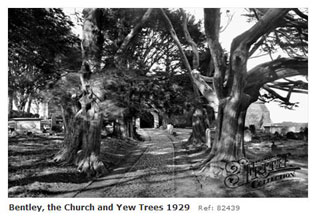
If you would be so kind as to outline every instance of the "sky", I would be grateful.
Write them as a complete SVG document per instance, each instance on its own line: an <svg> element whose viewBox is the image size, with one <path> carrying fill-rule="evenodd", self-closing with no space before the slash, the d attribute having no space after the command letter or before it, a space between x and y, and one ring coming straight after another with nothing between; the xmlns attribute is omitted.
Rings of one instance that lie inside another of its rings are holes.
<svg viewBox="0 0 316 219"><path fill-rule="evenodd" d="M229 51L230 45L233 39L237 36L250 28L254 23L248 23L246 17L241 15L247 12L242 8L222 8L222 22L221 26L225 29L220 34L220 42L223 48ZM279 107L278 103L271 102L266 104L266 105L270 111L270 114L272 122L277 123L285 121L300 122L308 122L308 95L304 94L293 94L291 98L291 102L299 102L299 106L291 110ZM271 60L269 56L264 56L248 60L248 70L254 67L257 65ZM183 8L198 19L203 20L203 8L194 7L192 8ZM65 13L70 14L74 14L77 10L77 12L81 12L83 8L64 8ZM72 30L81 37L81 26L77 26ZM229 23L226 13L227 9L229 11L229 15L234 15ZM75 16L72 16L72 21L76 24ZM279 54L274 55L278 56Z"/></svg>

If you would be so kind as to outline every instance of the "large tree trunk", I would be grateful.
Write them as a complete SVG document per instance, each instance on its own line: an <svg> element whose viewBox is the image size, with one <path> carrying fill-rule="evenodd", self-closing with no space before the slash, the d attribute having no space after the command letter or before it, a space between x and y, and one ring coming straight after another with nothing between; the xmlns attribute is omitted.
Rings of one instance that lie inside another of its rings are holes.
<svg viewBox="0 0 316 219"><path fill-rule="evenodd" d="M128 133L128 137L132 139L139 140L140 138L139 134L136 132L136 128L135 119L134 117L129 117L127 120L127 127Z"/></svg>
<svg viewBox="0 0 316 219"><path fill-rule="evenodd" d="M219 115L217 123L217 129L215 141L214 146L212 153L216 154L213 159L215 161L229 161L239 159L245 156L245 151L243 147L243 143L244 129L246 113L248 107L244 107L242 102L235 102L231 100L226 103L224 103L220 107Z"/></svg>
<svg viewBox="0 0 316 219"><path fill-rule="evenodd" d="M64 125L64 146L62 150L55 156L54 161L59 162L69 163L77 165L79 171L86 173L89 177L92 176L99 176L104 174L108 172L106 168L104 163L99 158L100 153L101 133L102 126L103 122L103 114L95 111L96 104L92 104L91 108L85 112L82 111L76 114L74 108L70 106L70 101L67 106L62 106L63 119Z"/></svg>
<svg viewBox="0 0 316 219"><path fill-rule="evenodd" d="M272 9L267 12L256 25L234 39L231 46L229 64L224 58L224 52L219 42L220 22L220 9L204 9L205 29L207 40L214 64L214 72L213 83L219 103L217 122L217 128L214 145L207 160L203 163L210 161L210 172L211 176L219 177L226 175L225 166L227 162L235 161L245 156L245 151L243 145L243 138L244 122L246 111L250 103L250 99L256 99L244 93L247 86L247 61L249 57L249 50L252 44L256 42L261 36L270 32L286 14L289 9ZM257 83L260 83L259 78L256 79Z"/></svg>
<svg viewBox="0 0 316 219"><path fill-rule="evenodd" d="M184 53L181 45L177 37L170 21L162 9L161 11L171 35L179 49L182 58L187 69L190 73L192 82L199 91L207 100L214 109L216 115L217 123L216 128L215 141L208 157L199 167L203 167L211 160L211 175L216 176L223 176L225 173L224 169L227 162L234 161L245 156L245 150L243 142L244 127L246 112L250 104L258 97L260 88L266 83L282 78L286 75L307 74L307 60L302 60L302 62L281 59L265 64L259 66L251 71L247 72L247 61L251 52L249 52L251 46L261 37L263 37L276 27L281 24L284 16L288 13L289 9L271 9L262 17L258 23L248 30L234 39L231 46L229 63L219 41L220 25L221 12L219 8L209 8L204 10L204 21L206 37L211 54L214 73L212 78L210 78L200 75L198 71L198 54L196 51L196 45L191 38L187 28L185 13L183 13L183 28L187 42L191 45L195 60L194 65L192 70ZM202 131L204 129L199 117L197 116L194 120L196 126L193 125L193 129L199 138L203 138ZM212 83L210 85L205 82Z"/></svg>
<svg viewBox="0 0 316 219"><path fill-rule="evenodd" d="M221 110L219 113L218 122L218 131L217 131L214 145L212 153L216 154L213 159L213 161L225 161L234 160L237 158L236 149L236 140L235 138L237 134L238 126L237 122L239 117L240 112L239 107L237 102L230 101L223 105L225 106L220 106Z"/></svg>
<svg viewBox="0 0 316 219"><path fill-rule="evenodd" d="M114 124L113 135L117 137L122 139L127 138L135 139L136 140L140 139L140 137L137 133L136 130L135 121L134 117L130 116L122 115L115 120Z"/></svg>
<svg viewBox="0 0 316 219"><path fill-rule="evenodd" d="M82 149L82 131L83 133L82 125L83 123L82 118L75 117L75 113L72 111L71 106L67 105L69 106L61 106L63 120L64 128L64 146L62 150L56 155L54 159L56 162L75 163L75 160L77 156L78 151Z"/></svg>
<svg viewBox="0 0 316 219"><path fill-rule="evenodd" d="M218 118L217 123L217 127L214 144L210 153L209 158L211 159L210 168L210 175L213 177L218 177L223 175L224 173L226 162L237 160L240 154L236 152L242 151L236 147L241 146L237 144L236 138L240 138L240 131L238 134L239 127L237 122L240 115L240 110L239 103L231 100L225 103L221 103L219 107Z"/></svg>
<svg viewBox="0 0 316 219"><path fill-rule="evenodd" d="M130 124L129 123L130 121L123 115L119 117L115 120L114 129L114 133L113 133L115 137L121 138L121 139L130 137L129 132L129 128Z"/></svg>
<svg viewBox="0 0 316 219"><path fill-rule="evenodd" d="M84 119L82 122L82 127L84 131L82 135L82 151L79 152L77 159L78 169L82 171L91 175L102 175L107 172L104 164L99 157L100 153L101 137L101 132L103 121L103 113L94 113L93 118L86 120Z"/></svg>
<svg viewBox="0 0 316 219"><path fill-rule="evenodd" d="M104 164L99 158L101 141L101 130L103 122L102 102L105 98L103 88L102 79L105 75L100 74L102 53L104 40L103 30L104 14L104 9L84 9L83 12L84 19L83 26L82 53L82 64L80 72L81 88L81 93L75 102L72 106L81 105L78 108L69 106L70 102L63 101L68 104L63 106L64 110L65 135L64 148L55 158L56 161L64 161L68 162L73 161L78 165L78 169L90 175L101 175L107 171ZM123 54L132 38L141 30L142 24L148 20L152 10L148 9L140 21L131 31L127 36L117 52L119 54ZM118 121L120 131L123 136L128 135L131 125L126 126L123 116ZM115 66L118 68L121 66Z"/></svg>
<svg viewBox="0 0 316 219"><path fill-rule="evenodd" d="M227 162L236 161L242 158L246 157L245 149L244 144L244 134L246 113L248 108L251 103L249 95L243 94L241 99L235 98L230 98L220 104L219 107L217 122L216 127L216 132L213 146L208 158L204 163L206 163L211 160L210 165L210 176L216 177L225 176L225 166Z"/></svg>
<svg viewBox="0 0 316 219"><path fill-rule="evenodd" d="M100 79L95 84L94 81L90 81L91 74L97 73L100 69L100 63L104 38L101 30L102 22L102 9L85 9L83 12L84 16L82 50L82 56L83 60L80 72L80 76L82 88L82 93L77 97L72 97L73 104L70 106L70 101L64 101L63 109L65 130L64 148L53 160L58 161L73 162L78 166L78 170L84 172L89 176L102 175L107 172L104 163L100 160L101 130L103 122L103 115L99 105L102 100L102 95L99 91L99 89L93 89L96 84L100 85ZM77 105L79 107L73 107Z"/></svg>

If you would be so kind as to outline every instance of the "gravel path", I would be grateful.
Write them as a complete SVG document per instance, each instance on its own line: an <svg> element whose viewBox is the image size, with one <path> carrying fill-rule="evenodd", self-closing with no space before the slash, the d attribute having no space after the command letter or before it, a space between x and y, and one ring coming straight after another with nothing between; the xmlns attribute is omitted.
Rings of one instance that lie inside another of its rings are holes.
<svg viewBox="0 0 316 219"><path fill-rule="evenodd" d="M70 196L75 197L173 197L177 196L178 191L176 178L179 176L182 177L183 172L179 174L175 161L176 156L174 151L178 144L181 144L181 138L176 138L174 136L170 136L166 131L155 129L147 129L145 130L140 130L140 134L145 137L146 141L140 143L138 149L132 153L120 168L114 169L110 175L99 179L95 181L79 192ZM182 138L187 139L189 131L187 132Z"/></svg>

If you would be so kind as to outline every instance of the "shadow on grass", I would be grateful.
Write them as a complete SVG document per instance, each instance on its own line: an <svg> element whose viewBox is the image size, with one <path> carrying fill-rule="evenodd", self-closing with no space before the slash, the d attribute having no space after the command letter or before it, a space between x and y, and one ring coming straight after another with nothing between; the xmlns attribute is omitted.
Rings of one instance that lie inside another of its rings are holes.
<svg viewBox="0 0 316 219"><path fill-rule="evenodd" d="M27 165L17 166L9 165L8 169L9 171L9 173L14 173L19 171L23 171L35 169L42 169L56 167L58 168L58 165L55 163L51 162L47 162L46 159L44 160L33 164Z"/></svg>
<svg viewBox="0 0 316 219"><path fill-rule="evenodd" d="M59 150L54 149L50 149L44 148L46 149L32 150L19 151L13 150L9 150L8 154L9 158L11 156L22 156L35 155L39 155L52 154L57 152Z"/></svg>
<svg viewBox="0 0 316 219"><path fill-rule="evenodd" d="M37 137L29 137L9 138L8 157L9 164L8 167L8 180L9 196L14 197L44 197L58 195L77 188L86 183L92 181L91 177L87 177L85 173L81 173L77 171L76 166L72 165L61 165L51 161L52 157L60 150L62 144L61 142L61 138L35 136ZM133 150L137 143L132 141L127 141L116 139L103 139L101 149L101 159L104 158L105 163L109 163L110 168L112 169L123 162L126 154L129 150ZM46 190L47 185L50 189ZM106 152L110 154L103 154Z"/></svg>
<svg viewBox="0 0 316 219"><path fill-rule="evenodd" d="M72 173L66 172L68 173L57 173L47 174L39 176L31 176L16 180L9 180L8 185L9 183L9 188L15 186L22 186L36 182L56 183L78 183L76 184L84 183L89 181L85 175L86 174L78 173Z"/></svg>

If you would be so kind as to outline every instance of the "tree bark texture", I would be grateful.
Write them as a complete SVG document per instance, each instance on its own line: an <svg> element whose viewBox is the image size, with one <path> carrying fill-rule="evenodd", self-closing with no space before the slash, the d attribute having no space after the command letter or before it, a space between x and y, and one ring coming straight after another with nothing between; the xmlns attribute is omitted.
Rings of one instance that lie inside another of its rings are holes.
<svg viewBox="0 0 316 219"><path fill-rule="evenodd" d="M74 109L74 107L70 107L69 101L67 105L62 106L63 119L64 123L64 148L55 156L54 160L57 162L71 163L78 166L78 170L83 172L90 176L97 176L102 175L107 172L107 171L103 162L99 160L100 149L101 135L101 131L103 119L103 115L99 114L92 119L88 120L80 116L76 116ZM102 118L96 117L98 116Z"/></svg>
<svg viewBox="0 0 316 219"><path fill-rule="evenodd" d="M140 137L137 133L136 131L135 120L132 116L130 116L122 114L122 115L115 120L114 125L114 131L113 135L119 138L123 138L121 139L127 138L136 139L140 139Z"/></svg>
<svg viewBox="0 0 316 219"><path fill-rule="evenodd" d="M224 168L226 163L237 160L245 156L245 150L243 142L243 136L246 112L250 104L256 100L258 96L260 87L265 83L267 78L262 73L253 78L251 74L258 74L257 70L254 70L250 75L247 71L247 62L249 55L249 50L252 44L256 42L262 35L267 34L278 25L283 16L287 14L288 9L272 9L267 11L260 21L247 31L235 38L232 43L231 47L229 64L227 65L224 59L224 54L219 42L220 14L220 9L204 9L205 21L205 28L207 40L212 57L215 71L214 76L214 86L216 95L219 100L218 114L215 138L214 144L208 158L203 164L210 162L210 166L211 176L223 176L225 173ZM265 72L269 71L276 72L275 70L260 69ZM273 80L275 80L280 77L274 77ZM252 77L254 80L251 86Z"/></svg>
<svg viewBox="0 0 316 219"><path fill-rule="evenodd" d="M102 175L107 172L105 165L100 159L101 132L103 121L104 105L105 97L102 83L107 74L100 72L101 61L104 39L104 32L103 27L104 17L104 9L84 9L83 14L84 20L83 24L82 55L82 65L80 70L81 94L72 97L64 100L63 111L63 115L65 127L65 137L63 150L55 156L55 161L74 162L80 171L87 173L88 176L97 175ZM134 117L123 115L116 117L115 130L120 137L132 137L137 136L133 121ZM131 31L126 37L115 56L116 58L123 53L134 36L140 31L142 26L148 19L151 13L152 9L148 9L140 21ZM120 70L120 65L115 67Z"/></svg>
<svg viewBox="0 0 316 219"><path fill-rule="evenodd" d="M193 66L191 67L184 52L181 44L178 38L171 22L165 12L161 8L161 12L166 23L168 29L180 52L183 61L188 72L193 85L194 93L196 97L197 101L196 106L200 100L200 93L207 100L209 105L213 108L212 112L215 112L215 116L217 115L218 99L214 91L213 87L207 84L201 76L198 70L199 66L199 54L198 49L196 44L193 40L188 30L187 25L187 18L185 13L183 9L181 10L182 14L182 27L186 41L188 42L191 47L193 54ZM209 128L209 124L210 122L206 113L206 116L203 110L197 107L193 113L192 122L192 128L193 126L192 134L189 139L188 144L192 143L197 144L206 143L205 134L206 129Z"/></svg>
<svg viewBox="0 0 316 219"><path fill-rule="evenodd" d="M183 30L187 41L191 46L194 56L194 65L192 69L186 58L179 40L169 19L161 8L161 12L166 22L167 27L180 52L182 58L187 69L190 73L190 77L195 88L205 97L209 104L214 108L217 120L215 141L209 156L202 166L210 161L217 164L213 167L215 174L222 175L225 162L233 161L245 156L245 150L243 142L243 135L246 112L250 104L256 101L259 95L259 89L266 83L271 82L284 77L298 75L307 75L307 59L280 59L260 65L247 72L247 61L254 48L258 48L258 43L262 42L262 36L269 33L275 28L282 23L283 17L287 14L290 9L273 9L267 10L265 15L252 27L234 39L231 46L229 62L227 61L223 50L219 42L220 24L220 9L216 8L209 9L204 9L204 22L207 41L212 57L212 65L214 65L214 75L212 79L201 75L197 69L198 59L198 55L196 45L193 41L186 27L186 17L183 15ZM203 140L204 135L201 131L203 126L193 126L194 134ZM202 124L198 116L194 120L196 124ZM257 42L256 46L250 51L251 46ZM210 86L207 82L213 83Z"/></svg>
<svg viewBox="0 0 316 219"><path fill-rule="evenodd" d="M63 110L63 114L65 129L64 149L53 159L58 162L62 161L67 162L73 162L78 166L78 170L83 172L90 176L97 176L105 174L107 171L104 163L100 160L101 130L103 122L103 116L99 105L101 100L100 94L94 92L93 86L90 82L90 78L91 74L96 74L100 67L102 48L104 40L101 28L102 24L102 9L85 9L83 12L84 16L83 29L82 52L82 67L80 71L81 77L82 93L78 96L70 98L64 100Z"/></svg>

